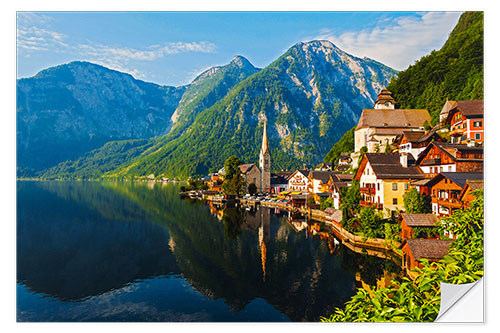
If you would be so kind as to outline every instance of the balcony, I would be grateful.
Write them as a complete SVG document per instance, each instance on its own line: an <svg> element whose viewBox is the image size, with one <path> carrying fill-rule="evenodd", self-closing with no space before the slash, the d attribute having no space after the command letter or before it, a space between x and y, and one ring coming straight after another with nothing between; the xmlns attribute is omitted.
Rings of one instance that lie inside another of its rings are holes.
<svg viewBox="0 0 500 333"><path fill-rule="evenodd" d="M460 128L457 128L453 130L448 134L451 136L462 136L464 134L464 130Z"/></svg>
<svg viewBox="0 0 500 333"><path fill-rule="evenodd" d="M383 208L383 204L375 203L367 201L362 201L361 199L360 204L360 206L365 207L371 207L378 210L382 210Z"/></svg>
<svg viewBox="0 0 500 333"><path fill-rule="evenodd" d="M459 199L440 198L433 196L432 198L432 202L435 203L436 203L440 206L442 206L450 208L462 208L463 204L464 203L458 200Z"/></svg>
<svg viewBox="0 0 500 333"><path fill-rule="evenodd" d="M373 187L360 187L359 191L361 192L359 193L370 195L375 195L375 188Z"/></svg>
<svg viewBox="0 0 500 333"><path fill-rule="evenodd" d="M426 166L431 165L440 165L441 163L441 158L439 157L437 158L429 159L422 161L422 165Z"/></svg>

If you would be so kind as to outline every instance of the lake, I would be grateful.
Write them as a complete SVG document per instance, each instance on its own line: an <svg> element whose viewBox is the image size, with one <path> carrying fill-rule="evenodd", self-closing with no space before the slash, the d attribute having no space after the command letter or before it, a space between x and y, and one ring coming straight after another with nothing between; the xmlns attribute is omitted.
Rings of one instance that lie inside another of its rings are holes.
<svg viewBox="0 0 500 333"><path fill-rule="evenodd" d="M180 200L178 185L169 183L138 182L56 181L39 182L17 181L17 320L24 322L140 322L163 321L255 322L317 321L348 301L358 287L374 286L399 273L397 265L388 260L355 253L343 246L337 244L324 225L289 216L287 212L265 207L250 211L239 208L220 209L196 200Z"/></svg>

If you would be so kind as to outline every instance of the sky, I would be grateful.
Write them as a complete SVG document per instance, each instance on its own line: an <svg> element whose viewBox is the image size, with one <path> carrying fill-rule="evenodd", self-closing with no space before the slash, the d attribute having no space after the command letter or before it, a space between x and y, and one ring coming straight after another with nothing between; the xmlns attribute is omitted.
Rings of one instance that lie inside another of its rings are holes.
<svg viewBox="0 0 500 333"><path fill-rule="evenodd" d="M165 85L177 86L187 84L199 74L208 68L229 63L235 55L242 55L257 67L262 68L268 65L296 43L319 39L329 40L343 50L355 56L372 58L398 70L403 70L434 49L441 48L462 12L26 12L17 12L17 78L29 77L46 68L77 60L88 61L131 74L138 79Z"/></svg>

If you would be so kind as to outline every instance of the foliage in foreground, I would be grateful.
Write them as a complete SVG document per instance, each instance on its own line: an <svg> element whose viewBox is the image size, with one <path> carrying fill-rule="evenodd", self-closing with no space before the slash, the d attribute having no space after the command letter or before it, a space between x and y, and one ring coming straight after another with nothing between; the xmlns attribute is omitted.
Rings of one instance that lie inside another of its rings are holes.
<svg viewBox="0 0 500 333"><path fill-rule="evenodd" d="M404 277L400 281L394 280L392 285L386 288L365 290L360 288L355 296L347 302L344 309L337 308L329 318L322 318L322 321L345 322L367 322L434 321L439 312L440 302L440 282L455 284L470 283L479 280L483 275L483 191L475 191L476 198L469 208L457 211L451 216L443 219L443 227L458 237L451 245L449 253L441 261L432 263L422 260L423 268L414 269L418 275L415 280Z"/></svg>

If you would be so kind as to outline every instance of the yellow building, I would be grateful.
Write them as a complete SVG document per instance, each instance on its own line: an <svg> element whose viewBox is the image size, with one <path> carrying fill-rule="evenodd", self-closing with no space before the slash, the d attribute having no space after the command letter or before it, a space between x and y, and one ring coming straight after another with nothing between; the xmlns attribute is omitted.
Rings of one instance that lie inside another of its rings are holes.
<svg viewBox="0 0 500 333"><path fill-rule="evenodd" d="M424 174L420 168L416 166L408 166L407 154L400 155L396 153L366 153L363 158L354 179L359 180L361 197L360 206L371 207L385 212L386 208L392 211L397 209L404 210L403 196L410 188L410 184L412 181L424 178Z"/></svg>

